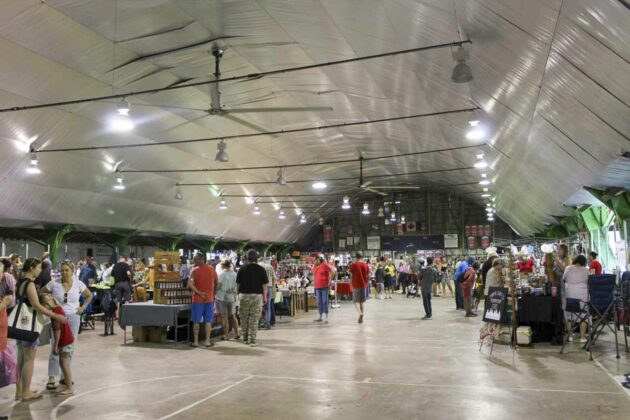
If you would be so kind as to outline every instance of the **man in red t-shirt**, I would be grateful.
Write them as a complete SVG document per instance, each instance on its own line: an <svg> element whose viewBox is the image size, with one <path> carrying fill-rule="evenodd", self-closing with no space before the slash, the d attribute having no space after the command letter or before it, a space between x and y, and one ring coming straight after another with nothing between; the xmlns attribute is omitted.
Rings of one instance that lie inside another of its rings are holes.
<svg viewBox="0 0 630 420"><path fill-rule="evenodd" d="M598 275L602 274L603 270L603 268L601 264L597 259L598 255L595 251L589 253L589 274L592 275Z"/></svg>
<svg viewBox="0 0 630 420"><path fill-rule="evenodd" d="M205 259L202 253L196 253L193 259L194 267L191 273L188 285L192 292L191 316L193 323L193 347L198 347L199 329L199 325L202 321L205 322L205 329L206 337L204 347L209 347L213 346L211 339L212 323L214 312L214 292L217 287L217 277L216 272L213 267L205 263Z"/></svg>
<svg viewBox="0 0 630 420"><path fill-rule="evenodd" d="M364 304L366 300L366 288L368 287L369 269L368 265L363 261L361 253L357 252L355 256L355 262L351 264L348 270L350 275L353 289L353 299L356 309L359 314L358 323L363 323L364 308Z"/></svg>
<svg viewBox="0 0 630 420"><path fill-rule="evenodd" d="M333 270L326 262L324 256L321 255L316 257L315 261L315 265L313 269L314 277L314 284L316 297L318 305L319 317L315 322L322 322L322 314L326 313L326 323L328 323L328 301L329 285L332 278Z"/></svg>

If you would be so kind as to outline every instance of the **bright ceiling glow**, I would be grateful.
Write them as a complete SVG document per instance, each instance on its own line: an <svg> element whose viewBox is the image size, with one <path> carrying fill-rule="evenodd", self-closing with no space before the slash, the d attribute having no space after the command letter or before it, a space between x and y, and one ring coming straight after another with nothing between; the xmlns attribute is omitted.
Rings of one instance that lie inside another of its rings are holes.
<svg viewBox="0 0 630 420"><path fill-rule="evenodd" d="M350 204L349 203L349 197L345 196L343 198L343 203L341 207L342 209L347 210L351 208Z"/></svg>
<svg viewBox="0 0 630 420"><path fill-rule="evenodd" d="M478 183L481 185L489 185L490 183L490 181L486 179L482 180Z"/></svg>
<svg viewBox="0 0 630 420"><path fill-rule="evenodd" d="M282 220L286 218L284 211L280 211L278 218Z"/></svg>
<svg viewBox="0 0 630 420"><path fill-rule="evenodd" d="M307 221L306 216L303 214L302 213L300 220L300 224L305 224Z"/></svg>
<svg viewBox="0 0 630 420"><path fill-rule="evenodd" d="M491 194L487 193L485 193L480 196L483 198L487 198L491 196Z"/></svg>
<svg viewBox="0 0 630 420"><path fill-rule="evenodd" d="M280 210L281 206L277 203L273 203L273 206L276 211Z"/></svg>
<svg viewBox="0 0 630 420"><path fill-rule="evenodd" d="M488 167L488 166L487 162L483 161L479 161L474 164L474 167L478 169L483 169Z"/></svg>
<svg viewBox="0 0 630 420"><path fill-rule="evenodd" d="M114 189L119 190L125 190L126 187L125 186L123 183L123 179L122 177L118 177L117 179L117 183L114 185Z"/></svg>
<svg viewBox="0 0 630 420"><path fill-rule="evenodd" d="M295 211L296 215L300 216L302 214L302 210L298 208L297 208L293 211Z"/></svg>
<svg viewBox="0 0 630 420"><path fill-rule="evenodd" d="M474 121L469 121L470 128L466 134L466 138L470 140L480 140L484 138L485 136L485 132L481 126L479 125L479 121L477 120L472 120Z"/></svg>
<svg viewBox="0 0 630 420"><path fill-rule="evenodd" d="M368 203L364 203L363 205L363 209L361 213L361 214L365 215L369 215L370 214L369 210Z"/></svg>
<svg viewBox="0 0 630 420"><path fill-rule="evenodd" d="M248 197L250 196L246 197L245 196L245 200L247 204L253 204L255 201L256 200L252 197Z"/></svg>
<svg viewBox="0 0 630 420"><path fill-rule="evenodd" d="M132 120L128 116L124 116L118 115L120 116L113 117L110 122L110 127L115 131L121 132L125 132L133 130L135 126Z"/></svg>
<svg viewBox="0 0 630 420"><path fill-rule="evenodd" d="M260 208L257 206L255 206L253 211L253 215L256 215L257 216L261 214Z"/></svg>
<svg viewBox="0 0 630 420"><path fill-rule="evenodd" d="M317 181L312 184L312 186L314 189L321 190L327 188L327 184L325 182L321 181Z"/></svg>
<svg viewBox="0 0 630 420"><path fill-rule="evenodd" d="M219 209L222 210L226 210L228 208L227 204L225 200L221 200L219 205Z"/></svg>

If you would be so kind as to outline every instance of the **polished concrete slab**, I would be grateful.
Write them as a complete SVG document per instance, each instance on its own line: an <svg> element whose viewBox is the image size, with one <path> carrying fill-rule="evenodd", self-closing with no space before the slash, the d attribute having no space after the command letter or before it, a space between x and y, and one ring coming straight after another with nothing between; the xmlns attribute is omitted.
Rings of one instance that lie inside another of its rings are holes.
<svg viewBox="0 0 630 420"><path fill-rule="evenodd" d="M313 311L294 321L284 317L275 329L259 333L260 347L252 349L238 342L220 342L212 349L194 349L184 346L145 344L122 345L122 331L115 336L101 337L102 325L80 335L74 368L77 395L66 399L48 396L36 402L16 404L11 399L15 387L0 389L0 414L15 419L304 419L346 418L351 419L455 419L518 418L551 419L630 419L630 395L618 383L619 378L630 371L630 357L622 351L620 360L615 359L609 336L596 348L596 362L589 362L587 354L573 344L566 355L558 355L559 348L544 345L512 351L509 346L495 345L493 356L478 350L479 318L464 318L450 298L434 298L434 320L422 321L421 300L397 296L393 300L367 302L365 324L357 325L354 307L349 302L332 311L329 324L315 324ZM45 389L47 348L39 350L33 389Z"/></svg>

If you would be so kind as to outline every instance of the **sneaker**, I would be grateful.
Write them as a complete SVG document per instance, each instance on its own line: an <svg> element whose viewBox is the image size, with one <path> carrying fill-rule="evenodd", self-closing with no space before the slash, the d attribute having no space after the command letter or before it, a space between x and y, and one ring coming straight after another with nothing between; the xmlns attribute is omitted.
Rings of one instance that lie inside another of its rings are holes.
<svg viewBox="0 0 630 420"><path fill-rule="evenodd" d="M360 315L358 319L358 323L360 324L363 323L363 315Z"/></svg>
<svg viewBox="0 0 630 420"><path fill-rule="evenodd" d="M314 322L322 322L322 319L320 318L313 321Z"/></svg>
<svg viewBox="0 0 630 420"><path fill-rule="evenodd" d="M430 317L425 315L425 316L420 319L424 320L430 319Z"/></svg>
<svg viewBox="0 0 630 420"><path fill-rule="evenodd" d="M251 346L249 347L257 347L258 345L256 341L252 341L249 345Z"/></svg>

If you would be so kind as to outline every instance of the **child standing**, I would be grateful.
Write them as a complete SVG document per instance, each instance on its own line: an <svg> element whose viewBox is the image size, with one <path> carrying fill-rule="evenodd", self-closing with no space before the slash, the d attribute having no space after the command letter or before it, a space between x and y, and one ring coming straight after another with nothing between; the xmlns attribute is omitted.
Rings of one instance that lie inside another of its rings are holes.
<svg viewBox="0 0 630 420"><path fill-rule="evenodd" d="M56 393L61 396L74 395L74 385L70 365L68 358L74 349L74 338L70 327L68 323L60 323L52 319L52 328L54 336L53 344L53 353L59 356L59 364L66 382L66 389ZM62 307L51 294L46 293L41 295L42 305L56 314L64 316L66 315Z"/></svg>

